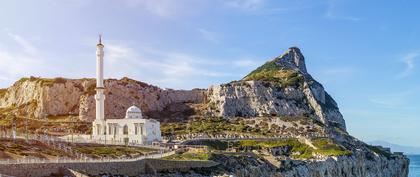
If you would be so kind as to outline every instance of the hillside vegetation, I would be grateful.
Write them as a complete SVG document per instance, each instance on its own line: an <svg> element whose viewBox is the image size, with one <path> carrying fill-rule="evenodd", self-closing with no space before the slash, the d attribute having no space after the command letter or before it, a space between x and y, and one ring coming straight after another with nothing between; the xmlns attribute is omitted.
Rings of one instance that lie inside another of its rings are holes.
<svg viewBox="0 0 420 177"><path fill-rule="evenodd" d="M155 149L146 148L142 147L131 147L112 145L88 144L66 143L63 142L57 143L36 141L34 140L27 141L23 139L15 139L17 140L0 138L0 159L12 159L33 158L44 159L67 158L74 158L82 156L89 158L101 158L105 157L114 158L132 158L136 157L156 151Z"/></svg>
<svg viewBox="0 0 420 177"><path fill-rule="evenodd" d="M303 116L297 117L292 117L283 116L279 117L264 117L244 119L239 117L227 119L221 118L197 118L187 122L171 123L161 124L161 131L163 136L178 136L194 134L203 134L211 136L222 135L235 135L239 136L243 135L248 136L256 136L269 137L287 135L305 135L316 134L323 135L323 124L311 118Z"/></svg>
<svg viewBox="0 0 420 177"><path fill-rule="evenodd" d="M294 86L300 83L304 80L302 75L298 71L290 69L283 69L278 66L275 61L275 60L267 62L266 63L250 73L241 80L244 81L257 80L262 81L271 82L284 87L290 86Z"/></svg>

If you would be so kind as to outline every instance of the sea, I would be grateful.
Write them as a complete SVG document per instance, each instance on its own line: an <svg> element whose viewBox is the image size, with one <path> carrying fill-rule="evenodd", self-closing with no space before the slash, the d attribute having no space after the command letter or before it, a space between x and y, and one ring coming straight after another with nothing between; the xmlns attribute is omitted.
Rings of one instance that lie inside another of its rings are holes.
<svg viewBox="0 0 420 177"><path fill-rule="evenodd" d="M409 159L410 159L409 174L408 176L411 177L420 177L420 155L408 155Z"/></svg>

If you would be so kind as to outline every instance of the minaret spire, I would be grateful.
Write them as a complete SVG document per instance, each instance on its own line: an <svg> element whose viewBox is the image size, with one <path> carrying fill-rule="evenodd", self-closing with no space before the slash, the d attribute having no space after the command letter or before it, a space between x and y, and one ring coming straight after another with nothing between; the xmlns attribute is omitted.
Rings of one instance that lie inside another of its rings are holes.
<svg viewBox="0 0 420 177"><path fill-rule="evenodd" d="M99 42L96 47L96 63L97 61L96 70L97 68L96 75L96 93L95 97L96 101L96 120L101 120L101 121L105 120L104 111L104 99L105 101L104 88L104 46L102 43L102 35L99 35Z"/></svg>

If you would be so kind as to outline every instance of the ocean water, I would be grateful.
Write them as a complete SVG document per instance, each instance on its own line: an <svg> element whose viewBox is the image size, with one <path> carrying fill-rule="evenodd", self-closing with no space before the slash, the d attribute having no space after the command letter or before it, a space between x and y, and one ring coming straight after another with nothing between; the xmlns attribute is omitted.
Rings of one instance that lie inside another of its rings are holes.
<svg viewBox="0 0 420 177"><path fill-rule="evenodd" d="M409 177L420 177L420 155L408 155L408 156L410 160L409 173Z"/></svg>

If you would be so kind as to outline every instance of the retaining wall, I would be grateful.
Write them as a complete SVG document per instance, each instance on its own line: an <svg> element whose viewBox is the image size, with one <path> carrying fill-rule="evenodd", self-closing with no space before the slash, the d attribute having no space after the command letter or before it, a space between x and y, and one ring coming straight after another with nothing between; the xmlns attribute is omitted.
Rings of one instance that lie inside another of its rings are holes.
<svg viewBox="0 0 420 177"><path fill-rule="evenodd" d="M211 161L173 161L154 159L145 159L143 160L128 162L105 162L83 163L53 163L31 164L0 164L0 174L21 177L37 177L46 176L61 175L76 176L75 173L78 173L95 176L104 174L115 175L138 176L142 174L153 174L156 172L168 170L188 170L192 168L207 167L218 165L218 163Z"/></svg>

